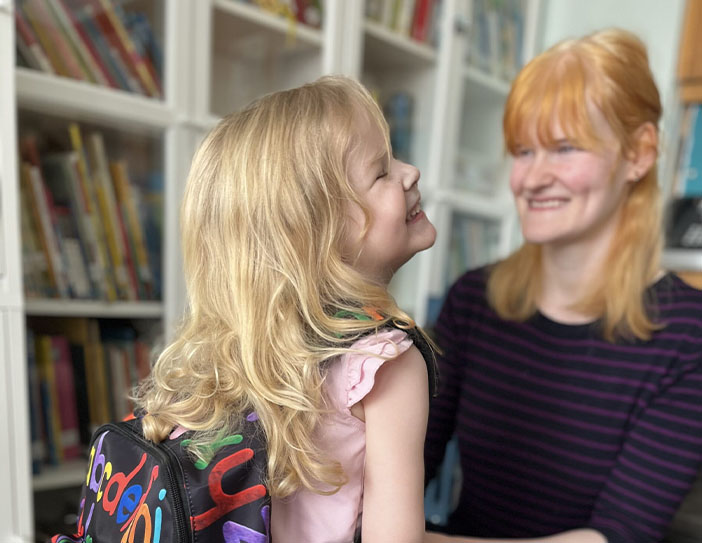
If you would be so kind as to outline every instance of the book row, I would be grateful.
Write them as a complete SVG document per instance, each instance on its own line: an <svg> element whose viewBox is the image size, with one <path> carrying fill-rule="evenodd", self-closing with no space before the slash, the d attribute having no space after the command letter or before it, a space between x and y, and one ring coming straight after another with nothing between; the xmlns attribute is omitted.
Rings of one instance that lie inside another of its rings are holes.
<svg viewBox="0 0 702 543"><path fill-rule="evenodd" d="M524 62L523 49L526 6L525 0L472 0L472 12L470 16L470 37L467 44L466 57L468 64L484 72L504 80L509 81L514 78Z"/></svg>
<svg viewBox="0 0 702 543"><path fill-rule="evenodd" d="M31 133L20 135L20 196L24 285L27 298L65 298L116 301L156 300L160 298L161 282L161 225L163 209L162 175L156 172L150 176L145 191L139 191L131 179L126 158L112 158L108 155L102 132L96 131L88 133L84 143L81 128L75 122L66 126L70 149L41 152L37 136Z"/></svg>
<svg viewBox="0 0 702 543"><path fill-rule="evenodd" d="M110 0L17 0L15 12L16 40L18 64L41 71L156 98L162 98L162 49L147 15L141 12L124 9L125 2Z"/></svg>
<svg viewBox="0 0 702 543"><path fill-rule="evenodd" d="M121 420L133 410L128 393L140 380L148 376L150 369L150 347L131 326L115 321L101 321L79 318L41 320L30 323L27 332L28 373L32 450L32 469L36 475L47 465L55 466L70 460L84 457L92 433L99 425L109 421Z"/></svg>
<svg viewBox="0 0 702 543"><path fill-rule="evenodd" d="M238 0L239 2L258 6L264 10L283 17L293 22L301 23L314 28L318 28L322 27L324 0Z"/></svg>
<svg viewBox="0 0 702 543"><path fill-rule="evenodd" d="M397 33L422 43L436 44L436 25L439 18L440 0L367 0L365 7L365 17Z"/></svg>

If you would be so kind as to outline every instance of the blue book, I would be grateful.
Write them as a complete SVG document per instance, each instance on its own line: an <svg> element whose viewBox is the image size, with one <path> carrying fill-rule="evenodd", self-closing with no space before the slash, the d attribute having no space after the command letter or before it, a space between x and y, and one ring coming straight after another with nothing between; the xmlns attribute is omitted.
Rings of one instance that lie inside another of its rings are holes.
<svg viewBox="0 0 702 543"><path fill-rule="evenodd" d="M680 196L687 197L702 197L702 115L700 115L701 104L689 105L685 114L687 118L683 121L686 126L687 136L683 144L678 173L678 187L680 192Z"/></svg>

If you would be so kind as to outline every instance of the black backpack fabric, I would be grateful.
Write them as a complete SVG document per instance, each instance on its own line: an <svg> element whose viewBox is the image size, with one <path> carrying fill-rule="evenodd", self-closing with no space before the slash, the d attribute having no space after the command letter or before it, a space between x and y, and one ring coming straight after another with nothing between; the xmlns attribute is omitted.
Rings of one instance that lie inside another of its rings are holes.
<svg viewBox="0 0 702 543"><path fill-rule="evenodd" d="M156 444L143 438L140 418L101 426L93 435L90 446L89 468L84 482L79 509L78 531L75 536L58 535L51 537L51 543L142 543L193 543L197 542L248 543L270 543L270 496L264 484L267 467L267 459L264 434L255 414L250 414L242 423L240 432L226 437L213 445L211 461L206 464L196 460L187 450L191 431Z"/></svg>

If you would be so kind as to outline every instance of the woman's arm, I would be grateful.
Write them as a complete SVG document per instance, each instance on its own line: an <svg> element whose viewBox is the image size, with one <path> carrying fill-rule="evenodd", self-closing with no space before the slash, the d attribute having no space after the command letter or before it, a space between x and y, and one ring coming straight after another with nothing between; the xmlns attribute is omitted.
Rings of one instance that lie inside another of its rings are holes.
<svg viewBox="0 0 702 543"><path fill-rule="evenodd" d="M374 387L362 401L363 414L366 424L366 453L362 526L362 538L365 543L396 541L406 543L419 543L423 541L424 533L423 493L424 485L423 449L428 413L428 381L426 365L418 349L414 346L395 359L387 362L377 371Z"/></svg>
<svg viewBox="0 0 702 543"><path fill-rule="evenodd" d="M487 543L491 542L512 543L607 543L607 539L598 531L590 529L576 529L545 537L524 539L495 539L469 538L458 536L448 536L444 534L434 533L427 533L423 543Z"/></svg>

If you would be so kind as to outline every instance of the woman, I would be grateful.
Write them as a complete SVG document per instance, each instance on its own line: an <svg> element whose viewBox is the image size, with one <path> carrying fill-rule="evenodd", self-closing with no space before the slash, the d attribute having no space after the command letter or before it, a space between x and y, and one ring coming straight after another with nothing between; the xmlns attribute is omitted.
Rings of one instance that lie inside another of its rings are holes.
<svg viewBox="0 0 702 543"><path fill-rule="evenodd" d="M525 243L508 258L491 267L467 272L451 288L437 324L437 335L444 354L439 360L441 392L431 407L425 454L427 477L433 476L448 440L457 433L463 477L460 502L446 531L478 539L457 538L450 541L480 541L484 538L526 538L565 543L641 543L660 540L702 463L702 294L661 269L660 197L656 175L661 104L643 43L629 32L609 29L580 39L561 42L531 61L516 77L506 103L503 124L506 146L514 158L510 180Z"/></svg>

